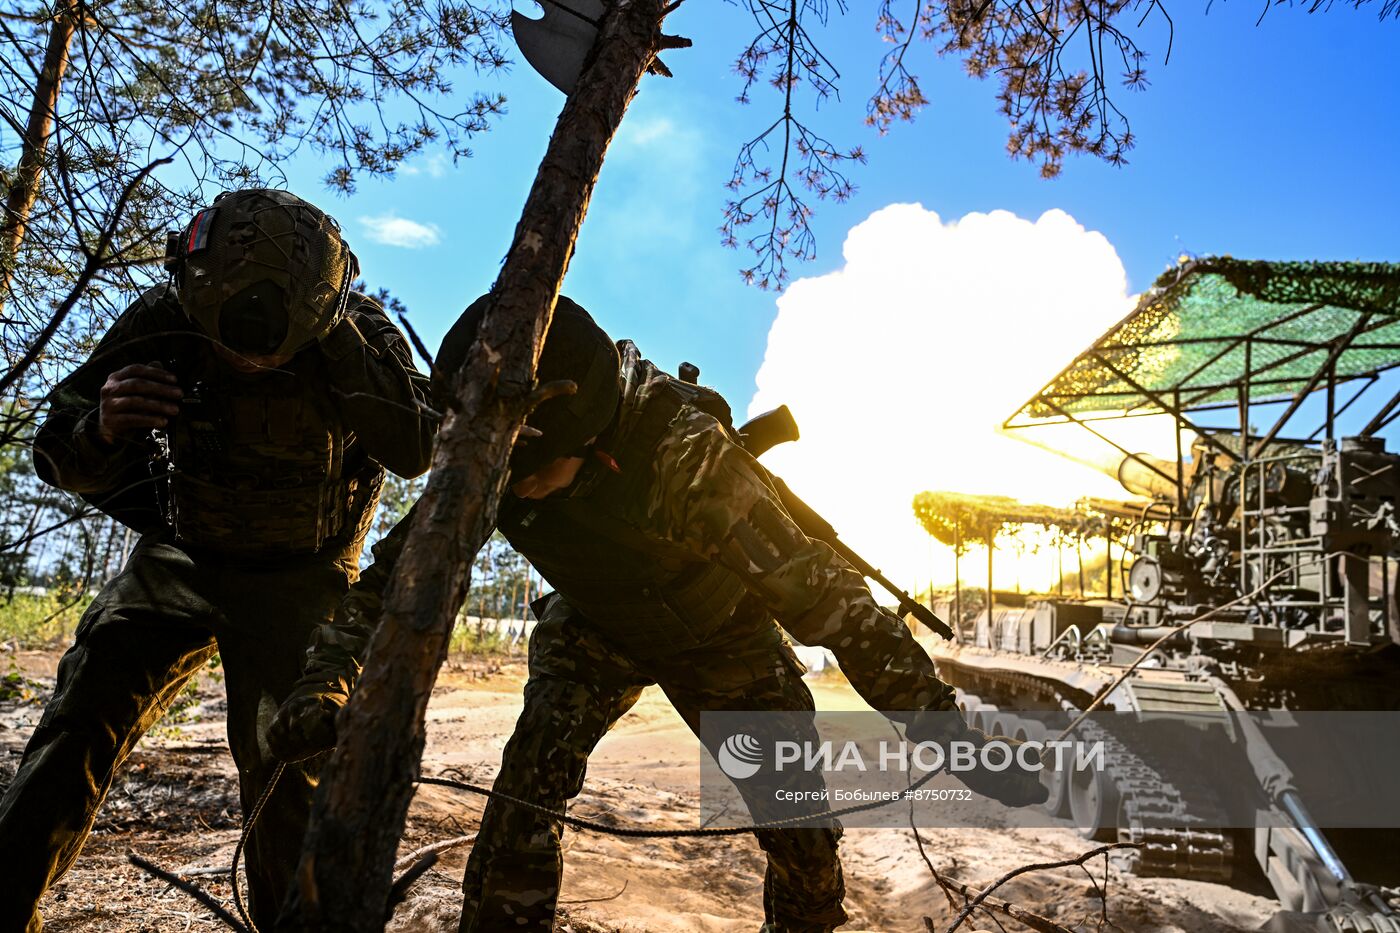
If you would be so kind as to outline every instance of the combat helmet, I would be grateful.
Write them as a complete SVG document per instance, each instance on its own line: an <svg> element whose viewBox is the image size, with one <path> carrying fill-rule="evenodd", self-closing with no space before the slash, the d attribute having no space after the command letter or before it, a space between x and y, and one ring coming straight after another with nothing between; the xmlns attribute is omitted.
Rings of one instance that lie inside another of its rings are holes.
<svg viewBox="0 0 1400 933"><path fill-rule="evenodd" d="M358 274L358 262L342 238L337 221L311 204L287 192L273 189L250 189L220 194L210 207L198 212L184 231L168 237L166 259L184 311L204 332L232 351L252 356L291 354L328 333L345 313L351 283Z"/></svg>
<svg viewBox="0 0 1400 933"><path fill-rule="evenodd" d="M527 419L526 424L542 432L540 437L520 440L513 449L508 466L513 478L527 477L557 458L579 455L591 439L601 434L612 421L621 399L620 356L614 342L579 304L560 294L538 363L537 380L540 384L557 380L574 381L578 388L575 394L556 397L541 403ZM438 367L449 373L461 368L484 317L488 296L480 297L469 306L445 336L436 360Z"/></svg>

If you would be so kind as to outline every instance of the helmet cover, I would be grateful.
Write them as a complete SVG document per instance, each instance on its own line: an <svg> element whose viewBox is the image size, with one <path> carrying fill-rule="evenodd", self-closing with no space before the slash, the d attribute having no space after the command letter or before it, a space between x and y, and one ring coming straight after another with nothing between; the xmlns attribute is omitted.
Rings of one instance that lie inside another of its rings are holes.
<svg viewBox="0 0 1400 933"><path fill-rule="evenodd" d="M335 220L313 205L283 190L250 189L221 194L210 207L196 214L176 245L175 280L183 310L204 332L232 351L249 355L288 355L326 335L344 314L351 283L358 273L358 263L342 238Z"/></svg>

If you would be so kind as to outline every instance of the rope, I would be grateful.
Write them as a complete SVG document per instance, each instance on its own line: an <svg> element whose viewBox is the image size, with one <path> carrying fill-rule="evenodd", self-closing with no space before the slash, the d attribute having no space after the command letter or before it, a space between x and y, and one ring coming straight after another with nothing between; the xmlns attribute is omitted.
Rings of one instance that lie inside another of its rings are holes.
<svg viewBox="0 0 1400 933"><path fill-rule="evenodd" d="M251 933L260 933L245 908L238 881L238 871L244 848L259 817L275 788L286 767L286 762L279 761L271 777L247 818L239 840L235 848L229 872L235 906L240 916Z"/></svg>
<svg viewBox="0 0 1400 933"><path fill-rule="evenodd" d="M814 821L823 821L872 810L906 799L942 771L942 767L927 773L909 786L903 794L892 799L872 801L818 814L798 816L735 827L662 830L633 828L609 825L577 817L503 792L473 784L444 778L420 777L416 783L466 791L521 807L578 829L627 838L660 838L723 837L776 829L797 828ZM239 915L249 931L259 933L245 906L238 882L238 870L248 839L286 767L286 762L279 762L268 783L248 815L233 855L229 871L235 905ZM198 897L200 893L196 888L186 892ZM159 871L153 865L148 868L146 863L140 866L152 871Z"/></svg>
<svg viewBox="0 0 1400 933"><path fill-rule="evenodd" d="M526 809L578 829L627 838L658 838L723 837L776 829L795 828L819 820L823 821L880 808L905 799L915 790L923 786L944 769L940 766L909 785L904 793L894 798L863 803L824 813L799 816L735 827L662 830L614 826L572 816L566 813L492 789L469 783L444 778L420 777L416 783L466 791ZM261 933L247 912L238 883L238 870L247 841L286 767L286 762L279 762L264 790L249 813L234 852L228 874L237 911L250 933ZM206 900L207 896L194 885L185 882L150 863L132 858L134 863L159 877L168 878L185 892L207 904L227 920L215 903Z"/></svg>
<svg viewBox="0 0 1400 933"><path fill-rule="evenodd" d="M837 810L727 828L663 829L643 829L615 826L572 816L566 813L492 789L469 783L443 778L420 777L416 783L452 788L466 791L514 805L561 822L576 829L629 838L675 838L731 836L775 829L794 828L819 820L823 821L877 809L907 799L912 792L922 787L943 770L941 766L914 782L898 797L853 805Z"/></svg>

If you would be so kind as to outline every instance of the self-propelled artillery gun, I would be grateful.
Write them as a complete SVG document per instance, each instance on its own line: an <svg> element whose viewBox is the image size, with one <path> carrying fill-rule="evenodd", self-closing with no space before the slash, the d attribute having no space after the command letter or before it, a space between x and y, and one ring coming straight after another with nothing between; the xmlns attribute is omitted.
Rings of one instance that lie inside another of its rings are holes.
<svg viewBox="0 0 1400 933"><path fill-rule="evenodd" d="M1226 727L1250 766L1229 779L1177 743L1169 755L1116 731L1111 716L1081 725L1107 744L1108 767L1049 776L1051 810L1071 818L1085 836L1137 842L1142 848L1123 851L1119 867L1139 873L1223 881L1262 873L1285 909L1272 923L1277 930L1400 931L1400 921L1382 887L1400 882L1400 830L1319 827L1304 787L1326 786L1327 753L1289 741L1290 731L1268 723L1314 713L1400 711L1400 628L1392 576L1400 549L1400 453L1389 451L1381 434L1400 413L1400 381L1386 373L1400 365L1400 265L1354 263L1267 263L1217 258L1186 262L1164 274L1134 308L1007 420L1003 429L1032 440L1040 424L1074 423L1095 437L1104 455L1075 456L1116 478L1133 500L1082 502L1077 514L1109 542L1101 599L1046 597L1019 607L990 608L950 642L933 642L934 657L970 717L992 731L1042 737L1046 711L1070 717L1091 707L1133 717L1234 715ZM1174 421L1175 457L1150 456L1114 439L1114 419L1162 415ZM1244 805L1266 817L1245 828L1225 814ZM1392 798L1395 774L1362 774ZM1364 740L1393 750L1400 736L1389 731ZM1274 711L1265 725L1243 711Z"/></svg>

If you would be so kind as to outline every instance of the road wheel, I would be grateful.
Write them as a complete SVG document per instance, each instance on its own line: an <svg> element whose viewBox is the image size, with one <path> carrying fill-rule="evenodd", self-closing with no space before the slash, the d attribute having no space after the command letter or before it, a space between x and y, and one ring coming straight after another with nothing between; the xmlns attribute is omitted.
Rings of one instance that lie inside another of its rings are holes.
<svg viewBox="0 0 1400 933"><path fill-rule="evenodd" d="M1115 785L1106 773L1095 769L1071 769L1066 776L1070 813L1077 830L1085 838L1101 842L1110 842L1116 838L1116 826L1119 809L1119 795Z"/></svg>
<svg viewBox="0 0 1400 933"><path fill-rule="evenodd" d="M1042 784L1047 788L1048 798L1042 806L1053 818L1066 818L1070 816L1069 807L1068 782L1064 773L1054 769L1055 755L1046 753L1042 748L1042 769L1039 775ZM1012 737L1024 742L1044 742L1052 736L1044 724L1035 720L1018 719Z"/></svg>
<svg viewBox="0 0 1400 933"><path fill-rule="evenodd" d="M1014 714L1006 711L997 711L992 714L988 734L1014 737L1019 727L1020 721Z"/></svg>
<svg viewBox="0 0 1400 933"><path fill-rule="evenodd" d="M1071 817L1070 808L1069 781L1065 773L1054 769L1052 759L1040 773L1041 783L1046 787L1048 794L1047 800L1042 805L1048 814L1055 818L1064 819Z"/></svg>

